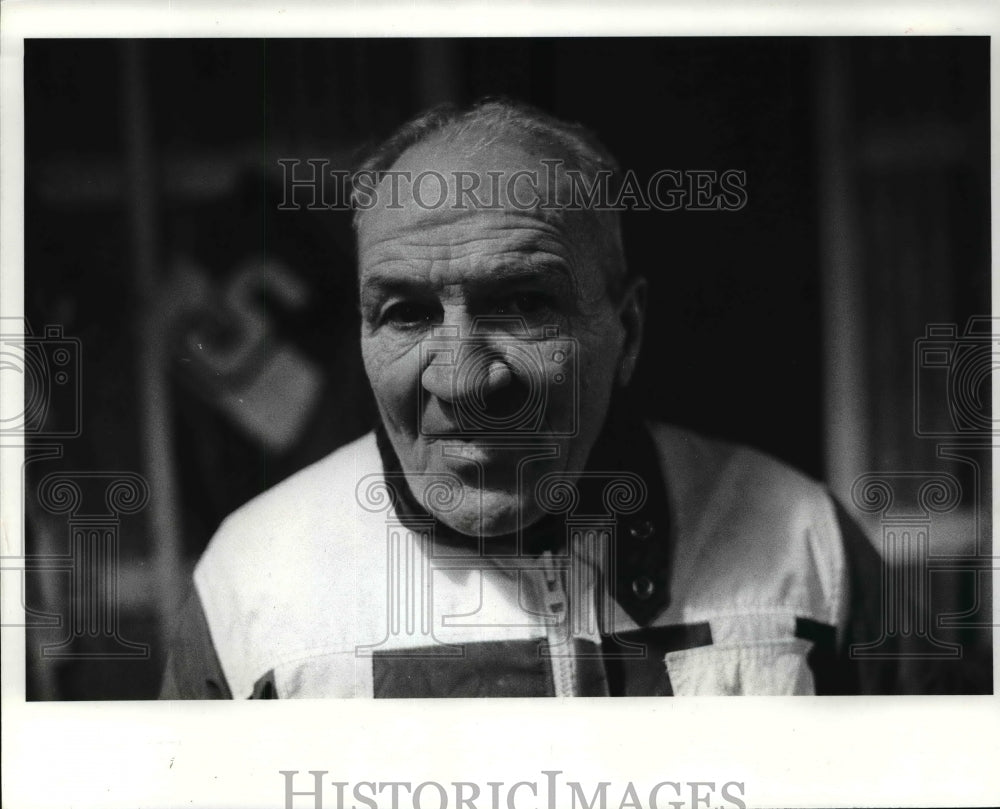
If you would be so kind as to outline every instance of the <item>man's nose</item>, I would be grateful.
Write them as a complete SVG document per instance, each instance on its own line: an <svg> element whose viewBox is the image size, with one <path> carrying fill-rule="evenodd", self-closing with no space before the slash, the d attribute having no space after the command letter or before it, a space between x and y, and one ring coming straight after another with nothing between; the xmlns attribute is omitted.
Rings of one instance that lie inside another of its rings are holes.
<svg viewBox="0 0 1000 809"><path fill-rule="evenodd" d="M501 353L480 348L467 357L433 357L422 373L421 382L427 392L444 401L451 403L462 401L477 402L484 405L489 398L509 387L513 381L513 372Z"/></svg>

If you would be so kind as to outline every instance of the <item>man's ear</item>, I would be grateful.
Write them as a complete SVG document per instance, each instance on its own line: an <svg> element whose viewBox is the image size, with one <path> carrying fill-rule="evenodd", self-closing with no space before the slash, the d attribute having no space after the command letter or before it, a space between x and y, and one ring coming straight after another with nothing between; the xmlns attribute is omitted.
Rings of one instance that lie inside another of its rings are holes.
<svg viewBox="0 0 1000 809"><path fill-rule="evenodd" d="M616 380L619 387L627 386L634 372L641 347L645 317L647 294L647 280L641 276L628 280L619 305L619 314L624 330L624 340Z"/></svg>

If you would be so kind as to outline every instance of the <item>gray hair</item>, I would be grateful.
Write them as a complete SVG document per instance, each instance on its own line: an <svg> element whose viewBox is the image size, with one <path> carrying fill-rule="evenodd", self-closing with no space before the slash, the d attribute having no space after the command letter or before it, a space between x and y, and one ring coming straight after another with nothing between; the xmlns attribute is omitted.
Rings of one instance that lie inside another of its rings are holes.
<svg viewBox="0 0 1000 809"><path fill-rule="evenodd" d="M486 98L465 109L452 104L436 106L405 123L368 153L356 172L375 175L388 171L407 150L435 136L445 137L450 143L465 140L471 135L479 135L472 143L472 150L484 149L512 135L522 147L547 157L563 158L568 169L579 171L582 177L591 182L602 176L610 177L609 186L612 200L620 183L620 170L616 160L591 131L579 124L563 121L526 104L505 99ZM609 293L617 300L624 288L626 267L619 214L617 210L593 208L588 211L598 226L591 232L607 276ZM355 204L354 227L356 231L365 208Z"/></svg>

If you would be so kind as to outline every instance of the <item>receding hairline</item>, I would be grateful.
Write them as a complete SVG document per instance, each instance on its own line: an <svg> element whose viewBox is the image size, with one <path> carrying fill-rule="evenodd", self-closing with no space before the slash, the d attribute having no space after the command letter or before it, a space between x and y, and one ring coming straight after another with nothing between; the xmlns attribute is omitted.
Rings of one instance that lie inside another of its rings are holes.
<svg viewBox="0 0 1000 809"><path fill-rule="evenodd" d="M405 123L371 151L358 170L375 176L394 169L415 149L421 146L458 147L457 155L469 158L485 154L502 142L514 146L531 159L560 160L567 169L577 171L592 180L604 171L615 181L619 174L617 161L592 132L580 125L561 120L535 108L516 102L488 99L463 109L450 105L433 108ZM627 276L619 217L616 211L586 209L578 212L590 217L595 226L592 237L600 262L604 267L612 297L618 297ZM353 225L356 232L365 212L362 207L356 207ZM549 214L558 213L558 209L550 209Z"/></svg>

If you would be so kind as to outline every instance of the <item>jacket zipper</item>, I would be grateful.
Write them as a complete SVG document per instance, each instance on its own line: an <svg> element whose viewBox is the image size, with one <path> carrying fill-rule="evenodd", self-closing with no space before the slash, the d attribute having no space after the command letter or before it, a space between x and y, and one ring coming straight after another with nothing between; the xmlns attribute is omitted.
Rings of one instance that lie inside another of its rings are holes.
<svg viewBox="0 0 1000 809"><path fill-rule="evenodd" d="M542 554L545 582L545 606L551 620L546 624L546 633L550 655L549 659L553 680L555 697L568 697L576 695L575 682L575 661L573 655L573 641L570 631L570 622L568 612L568 604L560 570L556 568L550 551L546 550Z"/></svg>

